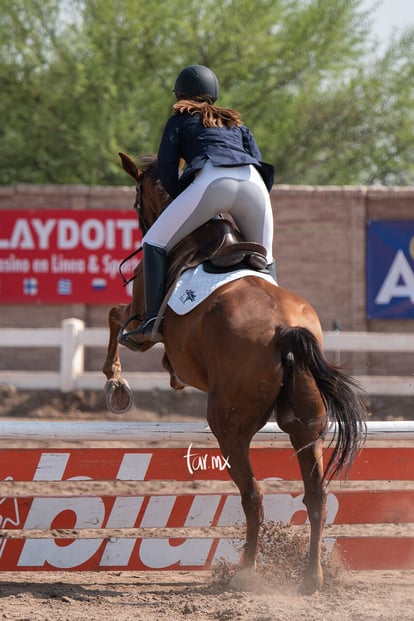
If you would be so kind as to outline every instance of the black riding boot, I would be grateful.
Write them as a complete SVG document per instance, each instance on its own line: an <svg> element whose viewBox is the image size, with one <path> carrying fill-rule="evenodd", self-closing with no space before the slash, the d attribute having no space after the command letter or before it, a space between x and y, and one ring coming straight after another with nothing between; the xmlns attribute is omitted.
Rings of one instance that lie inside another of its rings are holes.
<svg viewBox="0 0 414 621"><path fill-rule="evenodd" d="M154 342L162 341L162 336L160 332L153 333L154 325L164 297L166 277L166 260L167 254L165 249L144 242L143 249L143 265L144 285L145 307L145 319L136 331L137 335L142 334L146 338Z"/></svg>
<svg viewBox="0 0 414 621"><path fill-rule="evenodd" d="M166 278L166 260L167 254L165 249L148 243L144 243L143 248L143 266L144 286L145 308L145 318L139 326L133 330L127 331L127 326L134 318L133 316L126 322L121 330L118 341L134 350L134 344L139 351L139 344L145 340L155 342L163 341L161 331L154 332L154 326L164 297Z"/></svg>

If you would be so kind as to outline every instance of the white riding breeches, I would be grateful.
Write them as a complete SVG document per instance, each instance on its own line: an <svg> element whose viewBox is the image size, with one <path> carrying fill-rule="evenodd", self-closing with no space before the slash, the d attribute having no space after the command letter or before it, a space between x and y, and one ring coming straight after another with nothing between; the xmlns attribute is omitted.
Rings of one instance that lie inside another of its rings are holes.
<svg viewBox="0 0 414 621"><path fill-rule="evenodd" d="M214 167L208 160L190 185L175 199L166 208L144 236L143 242L162 247L169 251L189 234L210 219L220 214L228 213L233 217L246 241L258 242L266 248L268 264L273 261L272 243L273 239L273 215L269 193L259 172L253 165L230 167Z"/></svg>

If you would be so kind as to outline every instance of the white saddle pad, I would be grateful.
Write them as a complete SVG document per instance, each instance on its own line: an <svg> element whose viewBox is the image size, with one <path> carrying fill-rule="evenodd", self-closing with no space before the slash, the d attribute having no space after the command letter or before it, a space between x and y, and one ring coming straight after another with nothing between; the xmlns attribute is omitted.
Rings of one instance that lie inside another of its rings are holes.
<svg viewBox="0 0 414 621"><path fill-rule="evenodd" d="M195 268L187 270L182 274L175 287L168 301L168 305L176 314L183 315L192 311L214 291L224 285L235 280L246 277L253 277L265 279L276 286L278 286L270 275L247 269L242 269L227 273L211 273L204 271L203 266L200 265Z"/></svg>

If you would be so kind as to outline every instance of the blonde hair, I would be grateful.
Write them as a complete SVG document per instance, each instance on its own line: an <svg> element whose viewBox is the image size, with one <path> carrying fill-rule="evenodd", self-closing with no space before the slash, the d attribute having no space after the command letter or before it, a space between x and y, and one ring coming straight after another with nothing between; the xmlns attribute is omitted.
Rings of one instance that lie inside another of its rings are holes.
<svg viewBox="0 0 414 621"><path fill-rule="evenodd" d="M243 125L240 114L233 109L220 107L215 105L208 101L180 100L172 107L177 114L187 113L192 114L200 114L202 121L204 127L221 127L226 126L231 127Z"/></svg>

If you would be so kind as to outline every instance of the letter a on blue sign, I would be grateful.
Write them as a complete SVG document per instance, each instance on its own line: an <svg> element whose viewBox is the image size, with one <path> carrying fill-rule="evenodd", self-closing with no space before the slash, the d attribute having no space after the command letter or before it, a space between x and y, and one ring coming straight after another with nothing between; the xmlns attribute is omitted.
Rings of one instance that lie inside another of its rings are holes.
<svg viewBox="0 0 414 621"><path fill-rule="evenodd" d="M368 222L367 233L367 314L369 318L396 319L405 318L414 319L414 221L400 221L382 220Z"/></svg>

